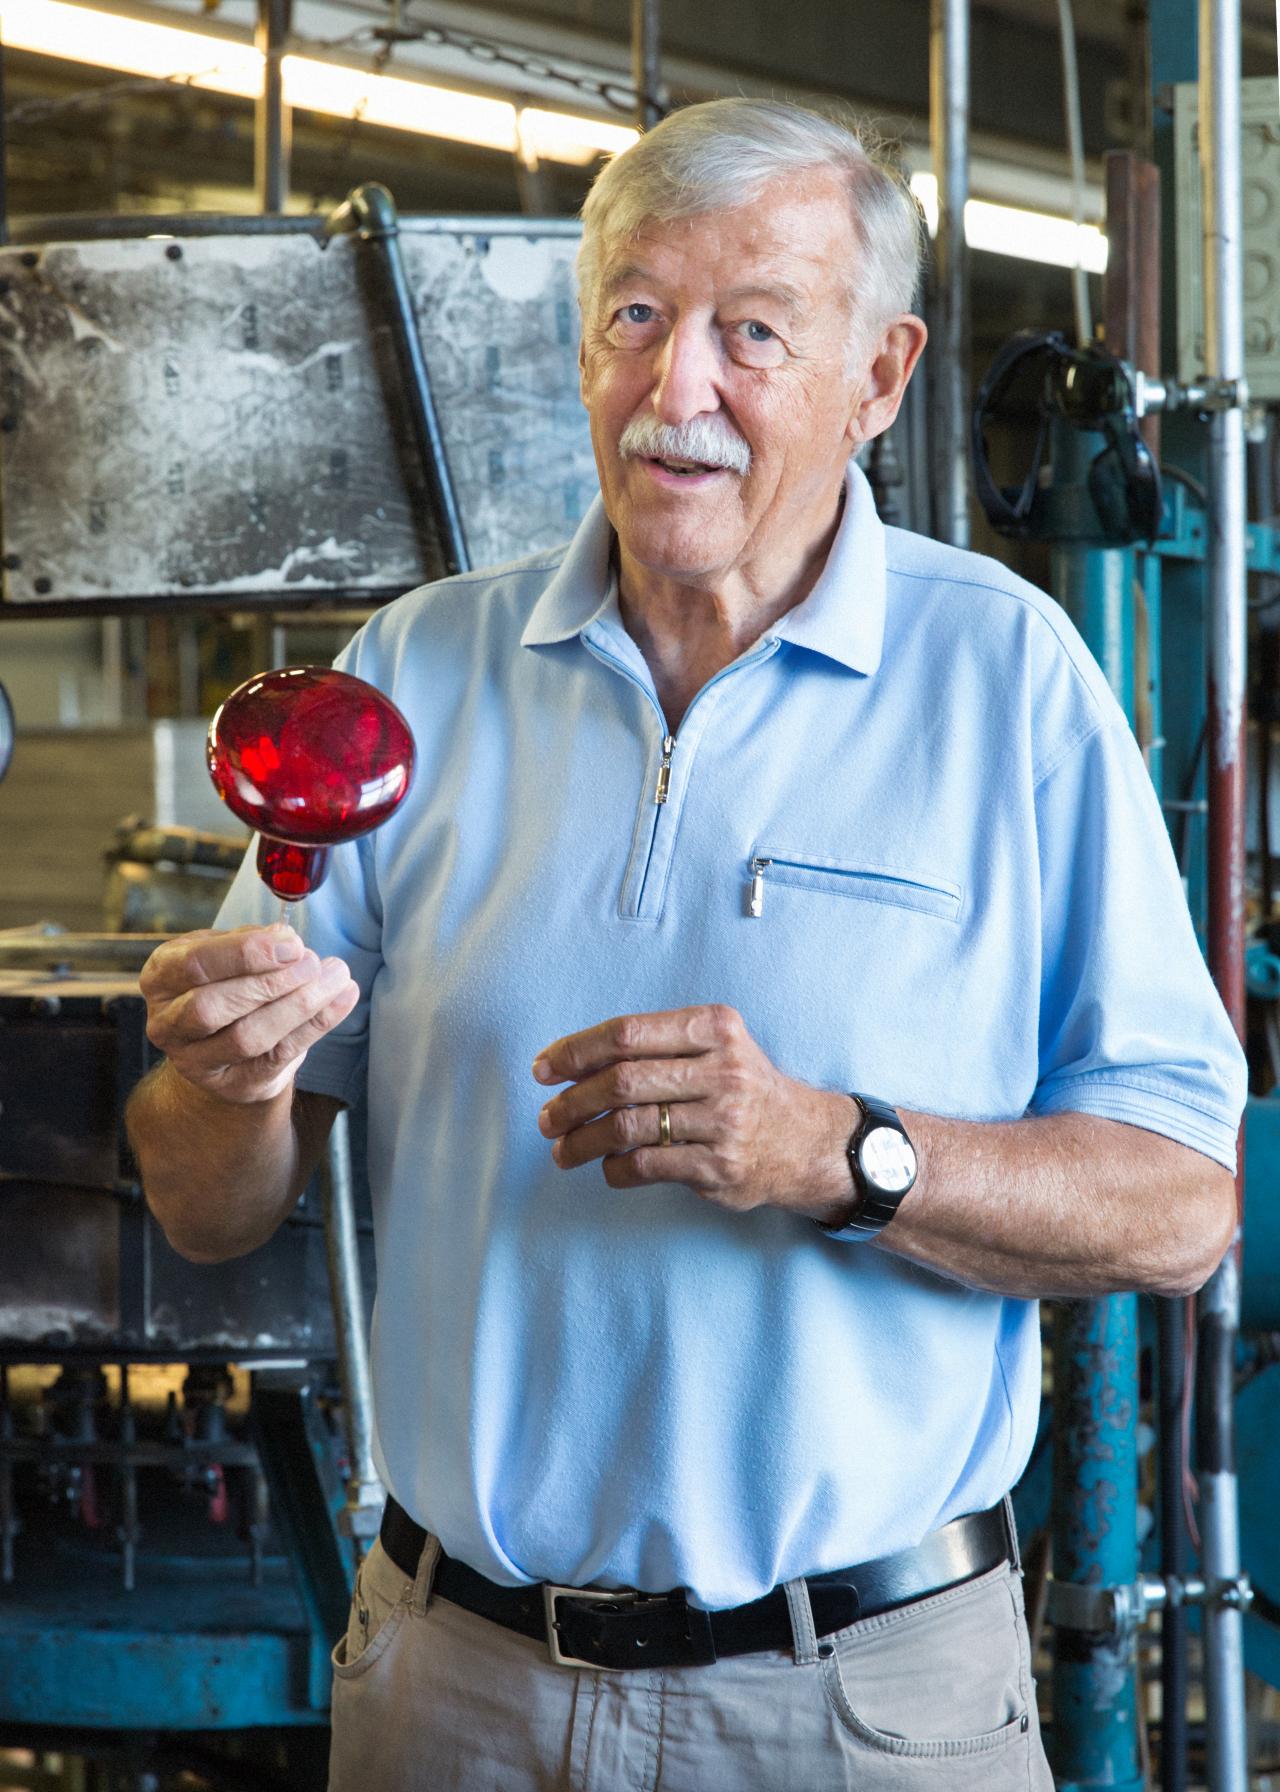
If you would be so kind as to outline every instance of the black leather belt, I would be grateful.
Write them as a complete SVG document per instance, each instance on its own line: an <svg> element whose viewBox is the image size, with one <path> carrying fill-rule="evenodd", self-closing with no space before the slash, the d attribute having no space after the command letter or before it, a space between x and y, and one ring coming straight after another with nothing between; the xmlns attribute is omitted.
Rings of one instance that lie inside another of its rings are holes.
<svg viewBox="0 0 1280 1792"><path fill-rule="evenodd" d="M793 1633L785 1591L779 1586L759 1600L735 1608L707 1611L689 1604L684 1589L656 1595L626 1591L572 1588L545 1583L514 1588L497 1585L441 1550L433 1580L433 1593L506 1627L547 1644L554 1662L564 1665L617 1669L707 1664L722 1656L793 1647ZM929 1535L916 1547L806 1580L817 1634L824 1637L860 1619L915 1601L1018 1559L1003 1501L983 1513L961 1517ZM384 1552L406 1576L414 1577L427 1533L389 1496L379 1532Z"/></svg>

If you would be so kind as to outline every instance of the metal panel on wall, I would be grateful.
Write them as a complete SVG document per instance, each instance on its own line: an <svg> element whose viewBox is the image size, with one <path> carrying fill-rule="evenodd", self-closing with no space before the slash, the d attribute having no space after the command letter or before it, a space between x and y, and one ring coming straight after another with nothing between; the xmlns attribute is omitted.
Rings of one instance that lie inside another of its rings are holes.
<svg viewBox="0 0 1280 1792"><path fill-rule="evenodd" d="M16 615L54 604L111 607L140 600L235 605L384 601L444 570L400 392L388 321L376 316L358 242L297 229L236 231L230 219L225 234L130 236L0 249L0 495L3 523L3 606ZM481 566L548 548L568 538L597 488L587 423L577 396L576 225L539 221L402 219L400 240L472 565Z"/></svg>
<svg viewBox="0 0 1280 1792"><path fill-rule="evenodd" d="M1259 402L1280 399L1280 97L1274 77L1256 77L1242 81L1242 189L1244 245L1245 370L1251 398ZM1189 82L1175 86L1175 141L1177 188L1177 246L1178 378L1187 383L1203 375L1205 365L1202 278L1202 209L1198 144L1198 85Z"/></svg>

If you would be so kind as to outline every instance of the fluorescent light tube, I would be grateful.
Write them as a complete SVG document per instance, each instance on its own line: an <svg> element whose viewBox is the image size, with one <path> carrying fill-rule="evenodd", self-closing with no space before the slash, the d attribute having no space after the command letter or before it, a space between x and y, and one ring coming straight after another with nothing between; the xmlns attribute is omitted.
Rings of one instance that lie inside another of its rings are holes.
<svg viewBox="0 0 1280 1792"><path fill-rule="evenodd" d="M1076 225L1072 219L970 198L965 206L965 240L971 248L1071 269L1078 265L1093 273L1104 273L1107 263L1107 240L1103 231L1093 224ZM925 214L931 234L936 233L938 212L936 178L922 171L911 176L911 187Z"/></svg>
<svg viewBox="0 0 1280 1792"><path fill-rule="evenodd" d="M253 45L235 38L57 0L0 0L0 32L6 47L157 79L175 78L206 89L247 98L257 97L262 85L262 55ZM471 94L414 79L375 73L344 63L291 54L283 58L282 77L286 101L295 107L513 153L517 145L517 109L510 101ZM599 154L616 152L636 139L637 131L606 121L526 107L523 116L524 141L540 158L585 165Z"/></svg>

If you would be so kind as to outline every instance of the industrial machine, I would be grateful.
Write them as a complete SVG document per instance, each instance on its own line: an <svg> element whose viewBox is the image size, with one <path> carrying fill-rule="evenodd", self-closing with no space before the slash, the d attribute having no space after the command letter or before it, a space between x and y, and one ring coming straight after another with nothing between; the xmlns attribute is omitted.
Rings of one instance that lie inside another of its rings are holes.
<svg viewBox="0 0 1280 1792"><path fill-rule="evenodd" d="M1243 255L1272 267L1275 231L1262 221L1280 195L1276 83L1240 83L1214 60L1231 52L1214 38L1197 87L1177 86L1164 110L1164 167L1116 154L1108 169L1109 269L1102 341L1070 340L1062 331L1017 334L996 359L979 390L970 439L977 492L991 525L1005 535L1049 544L1052 589L1084 634L1137 734L1165 808L1193 913L1224 998L1251 1053L1251 1089L1241 1164L1250 1198L1243 1261L1234 1247L1198 1303L1157 1301L1153 1316L1129 1296L1058 1306L1053 1319L1051 1512L1044 1513L1054 1566L1046 1606L1054 1637L1051 1759L1062 1787L1148 1785L1134 1642L1154 1613L1160 1613L1159 1785L1182 1792L1192 1767L1216 1789L1247 1784L1243 1663L1274 1686L1280 1666L1280 1605L1261 1588L1276 1585L1270 1492L1275 1421L1273 1232L1265 1217L1278 1171L1276 979L1270 833L1276 618L1279 566L1275 329L1280 292L1274 278L1231 290ZM1178 214L1178 375L1161 375L1160 174L1173 185ZM1140 1363L1144 1349L1157 1465L1156 1522L1143 1549L1139 1465ZM1028 455L1017 484L996 480L988 441L1001 421L1016 428ZM1189 1632L1201 1646L1207 1718L1193 1738L1188 1725ZM1246 733L1246 580L1250 594L1254 751ZM1200 158L1204 158L1205 278L1190 250L1202 208ZM1255 463L1253 515L1245 525L1246 422ZM1245 855L1246 765L1251 767L1254 857ZM1034 1525L1035 1490L1025 1486L1019 1503ZM1194 1463L1199 1514L1186 1498Z"/></svg>
<svg viewBox="0 0 1280 1792"><path fill-rule="evenodd" d="M32 933L0 936L0 1081L7 1109L0 1165L0 1483L0 1734L37 1739L78 1731L103 1732L109 1757L157 1727L178 1733L322 1724L328 1699L328 1649L344 1622L355 1558L376 1527L382 1497L371 1462L364 1335L373 1271L367 1196L355 1203L346 1125L338 1130L327 1166L278 1235L247 1259L197 1270L171 1250L145 1207L122 1130L123 1100L152 1060L135 972L157 935L73 937ZM173 1763L185 1757L171 1734L161 1751Z"/></svg>
<svg viewBox="0 0 1280 1792"><path fill-rule="evenodd" d="M384 1495L372 1464L366 1334L375 1277L360 1107L338 1121L325 1167L278 1235L246 1259L196 1267L173 1252L146 1208L123 1131L124 1102L153 1059L136 972L165 933L209 924L244 845L233 836L130 816L107 847L106 934L76 937L34 924L0 936L0 1740L43 1751L77 1740L105 1787L166 1785L312 1786L324 1780L330 1649L345 1622L356 1561L376 1531ZM86 230L78 240L0 249L0 289L6 309L3 606L12 614L229 608L281 618L315 610L358 613L424 579L555 543L573 530L594 487L590 441L578 407L572 225L400 219L383 189L363 188L329 221L183 220ZM15 742L8 703L0 700L0 773ZM139 441L160 485L136 478Z"/></svg>
<svg viewBox="0 0 1280 1792"><path fill-rule="evenodd" d="M1247 1792L1244 1669L1280 1688L1280 1547L1271 1521L1280 1393L1280 971L1272 824L1280 676L1280 114L1274 82L1242 84L1229 0L1151 0L1150 156L1115 156L1107 173L1108 277L1101 334L1091 330L1078 277L1075 329L1018 334L986 375L974 408L964 390L967 0L937 0L933 36L939 219L931 309L937 371L866 464L883 516L967 544L971 481L994 529L1048 550L1051 585L1100 661L1148 759L1214 974L1251 1053L1244 1238L1196 1304L1117 1298L1054 1307L1043 1435L1015 1498L1026 1551L1031 1624L1052 1662L1046 1733L1059 1790ZM308 1787L322 1781L328 1647L342 1624L357 1553L378 1522L362 1341L373 1277L358 1109L293 1218L271 1243L237 1264L196 1268L173 1254L144 1208L120 1123L124 1099L150 1060L134 978L157 933L188 924L236 851L203 835L133 821L115 843L111 933L84 939L28 930L0 938L0 1738L75 1740L124 1786ZM576 394L573 225L533 219L400 219L383 189L363 187L330 219L109 219L0 249L2 616L249 610L270 618L366 609L425 579L549 546L569 534L594 490L594 465ZM658 88L650 8L637 88L651 123ZM0 694L0 773L13 736Z"/></svg>

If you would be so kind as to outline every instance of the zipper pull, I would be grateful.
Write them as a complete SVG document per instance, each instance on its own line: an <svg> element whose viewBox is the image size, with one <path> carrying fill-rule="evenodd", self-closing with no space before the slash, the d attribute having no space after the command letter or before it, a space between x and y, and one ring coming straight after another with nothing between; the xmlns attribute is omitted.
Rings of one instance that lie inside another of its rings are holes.
<svg viewBox="0 0 1280 1792"><path fill-rule="evenodd" d="M752 874L750 887L749 914L751 918L760 918L762 914L764 887L764 868L773 862L770 858L756 856L752 858L751 865Z"/></svg>
<svg viewBox="0 0 1280 1792"><path fill-rule="evenodd" d="M674 738L670 735L665 735L662 750L663 755L658 774L654 802L659 805L667 803L670 783L671 762L674 746Z"/></svg>

